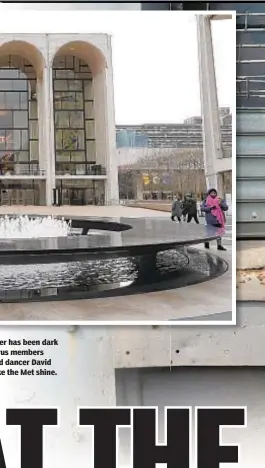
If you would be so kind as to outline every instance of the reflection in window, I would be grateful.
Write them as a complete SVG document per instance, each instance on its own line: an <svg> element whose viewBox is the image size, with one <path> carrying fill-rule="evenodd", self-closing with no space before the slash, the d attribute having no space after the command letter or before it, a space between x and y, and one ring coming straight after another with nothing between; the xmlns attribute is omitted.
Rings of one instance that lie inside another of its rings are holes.
<svg viewBox="0 0 265 468"><path fill-rule="evenodd" d="M36 164L39 158L38 151L38 125L37 112L36 89L36 74L33 68L29 62L18 56L10 56L6 57L0 70L0 174L15 174L15 175L32 173L32 168L35 167L34 172L38 171ZM32 162L36 163L33 166Z"/></svg>
<svg viewBox="0 0 265 468"><path fill-rule="evenodd" d="M55 135L56 169L58 173L85 174L90 170L88 164L95 164L94 117L93 88L91 71L85 62L73 56L60 56L54 59L53 72L54 113Z"/></svg>

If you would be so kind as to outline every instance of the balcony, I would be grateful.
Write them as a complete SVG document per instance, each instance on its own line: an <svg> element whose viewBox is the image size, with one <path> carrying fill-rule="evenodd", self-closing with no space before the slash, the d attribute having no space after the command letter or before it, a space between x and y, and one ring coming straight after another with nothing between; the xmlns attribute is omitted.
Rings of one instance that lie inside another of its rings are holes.
<svg viewBox="0 0 265 468"><path fill-rule="evenodd" d="M8 162L8 163L0 161L0 176L17 178L21 176L41 177L45 177L46 171L42 169L39 167L39 163L34 161L28 162Z"/></svg>
<svg viewBox="0 0 265 468"><path fill-rule="evenodd" d="M106 176L106 168L99 164L94 163L96 162L90 163L71 162L56 162L56 175L59 176L68 176L66 175L73 176Z"/></svg>

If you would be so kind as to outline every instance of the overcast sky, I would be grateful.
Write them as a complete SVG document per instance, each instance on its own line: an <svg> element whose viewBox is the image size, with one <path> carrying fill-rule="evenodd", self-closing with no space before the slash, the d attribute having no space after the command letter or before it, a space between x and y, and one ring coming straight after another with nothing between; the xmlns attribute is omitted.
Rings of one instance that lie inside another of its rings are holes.
<svg viewBox="0 0 265 468"><path fill-rule="evenodd" d="M190 116L201 114L197 50L197 36L195 15L189 12L167 11L150 12L144 11L52 11L32 11L28 10L33 5L22 5L20 9L26 9L21 19L21 11L9 10L11 5L0 6L1 12L0 33L75 33L82 32L93 33L100 32L112 34L116 124L165 123L177 123ZM219 102L220 106L233 106L235 86L235 20L214 21L213 32ZM49 8L42 4L41 8Z"/></svg>

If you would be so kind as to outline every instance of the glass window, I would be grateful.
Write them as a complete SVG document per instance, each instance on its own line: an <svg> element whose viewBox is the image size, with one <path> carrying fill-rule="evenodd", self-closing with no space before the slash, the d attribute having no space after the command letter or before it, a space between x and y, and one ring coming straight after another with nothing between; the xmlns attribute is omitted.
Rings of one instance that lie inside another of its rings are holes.
<svg viewBox="0 0 265 468"><path fill-rule="evenodd" d="M63 151L58 151L56 154L56 160L59 161L63 161L66 153L62 152Z"/></svg>
<svg viewBox="0 0 265 468"><path fill-rule="evenodd" d="M58 79L73 79L75 76L75 74L73 70L55 70L54 73L54 77L56 77Z"/></svg>
<svg viewBox="0 0 265 468"><path fill-rule="evenodd" d="M84 116L82 111L73 111L71 112L70 113L70 128L83 128L84 124Z"/></svg>
<svg viewBox="0 0 265 468"><path fill-rule="evenodd" d="M57 96L54 96L54 109L56 110L60 110L62 109L62 105L60 100L55 97Z"/></svg>
<svg viewBox="0 0 265 468"><path fill-rule="evenodd" d="M86 152L79 151L77 152L71 152L71 161L76 162L81 162L86 160L85 153Z"/></svg>
<svg viewBox="0 0 265 468"><path fill-rule="evenodd" d="M70 80L68 81L69 85L69 90L78 91L82 91L82 81L80 80Z"/></svg>
<svg viewBox="0 0 265 468"><path fill-rule="evenodd" d="M27 128L28 126L28 113L25 111L15 111L13 112L14 124L14 128Z"/></svg>
<svg viewBox="0 0 265 468"><path fill-rule="evenodd" d="M13 89L19 91L26 91L28 88L28 84L27 80L12 80L13 85Z"/></svg>
<svg viewBox="0 0 265 468"><path fill-rule="evenodd" d="M65 156L66 152L71 151L71 158L80 162L87 160L86 153L88 148L93 162L95 159L94 142L91 144L84 139L94 138L94 126L93 121L86 124L85 119L93 119L94 115L93 108L93 102L88 102L93 100L93 95L92 80L87 78L91 76L89 68L82 60L68 56L55 59L54 64L53 72L54 82L54 120L56 132L56 160L60 159ZM67 89L62 89L58 83L60 81L65 82L64 87ZM64 64L64 68L58 66L59 63ZM62 76L62 81L57 78ZM62 129L60 134L58 129Z"/></svg>
<svg viewBox="0 0 265 468"><path fill-rule="evenodd" d="M28 162L29 160L29 155L28 151L18 151L17 154L17 161L20 162Z"/></svg>
<svg viewBox="0 0 265 468"><path fill-rule="evenodd" d="M68 128L69 126L69 116L68 112L64 111L58 111L56 112L55 113L55 126L58 128Z"/></svg>
<svg viewBox="0 0 265 468"><path fill-rule="evenodd" d="M85 99L86 100L93 100L93 85L92 80L88 80L90 81L85 81L84 83Z"/></svg>
<svg viewBox="0 0 265 468"><path fill-rule="evenodd" d="M75 167L75 174L78 175L85 175L86 173L86 166L83 164L76 164Z"/></svg>
<svg viewBox="0 0 265 468"><path fill-rule="evenodd" d="M14 150L27 149L27 145L23 148L21 140L21 131L19 130L12 130L14 131L10 131L10 142L8 142L8 147L14 149Z"/></svg>
<svg viewBox="0 0 265 468"><path fill-rule="evenodd" d="M77 137L74 131L70 130L63 130L62 133L62 148L65 150L73 150L77 148Z"/></svg>
<svg viewBox="0 0 265 468"><path fill-rule="evenodd" d="M57 80L58 79L54 80L54 90L57 91L67 91L69 89L68 82L67 80L61 80L63 79Z"/></svg>
<svg viewBox="0 0 265 468"><path fill-rule="evenodd" d="M1 91L12 91L13 89L13 85L12 87L13 80L0 80L0 87Z"/></svg>
<svg viewBox="0 0 265 468"><path fill-rule="evenodd" d="M73 92L68 92L70 93L65 93L65 95L61 97L61 101L62 109L78 109L82 110L83 108L83 97L82 93L78 92L77 93Z"/></svg>
<svg viewBox="0 0 265 468"><path fill-rule="evenodd" d="M94 109L93 102L85 102L85 118L88 119L93 119L94 117Z"/></svg>
<svg viewBox="0 0 265 468"><path fill-rule="evenodd" d="M5 97L6 109L20 109L20 93L18 92L7 92L6 94L5 92ZM26 95L27 98L27 93L25 93Z"/></svg>
<svg viewBox="0 0 265 468"><path fill-rule="evenodd" d="M4 142L7 151L15 155L14 157L17 162L28 162L30 153L33 160L38 159L38 117L36 95L36 74L33 67L26 61L15 56L10 56L10 66L14 66L14 69L0 69L0 77L5 78L0 80L0 109L5 106L5 110L0 110L0 127L5 133L6 138ZM25 165L25 170L27 174L29 168ZM29 143L29 133L32 140ZM31 117L30 124L28 118Z"/></svg>
<svg viewBox="0 0 265 468"><path fill-rule="evenodd" d="M86 144L87 162L91 162L92 163L96 161L95 143L95 141L87 141Z"/></svg>
<svg viewBox="0 0 265 468"><path fill-rule="evenodd" d="M19 71L15 69L0 69L0 79L5 79L5 78L9 80L15 79L19 77Z"/></svg>
<svg viewBox="0 0 265 468"><path fill-rule="evenodd" d="M80 150L85 150L85 134L84 130L78 130L76 131L77 143L77 149Z"/></svg>
<svg viewBox="0 0 265 468"><path fill-rule="evenodd" d="M13 113L10 111L6 111L2 110L4 111L0 111L0 128L4 128L2 129L8 128L12 128L13 126Z"/></svg>
<svg viewBox="0 0 265 468"><path fill-rule="evenodd" d="M38 160L39 158L39 145L38 141L30 141L30 160Z"/></svg>
<svg viewBox="0 0 265 468"><path fill-rule="evenodd" d="M6 93L1 91L0 94L0 109L6 109L5 97ZM0 82L1 84L1 80Z"/></svg>
<svg viewBox="0 0 265 468"><path fill-rule="evenodd" d="M61 150L59 149L63 149L62 140L62 130L56 130L55 133L55 143L56 149Z"/></svg>
<svg viewBox="0 0 265 468"><path fill-rule="evenodd" d="M65 152L65 151L61 153L62 157L61 155L61 160L66 161L70 161L70 152Z"/></svg>
<svg viewBox="0 0 265 468"><path fill-rule="evenodd" d="M28 149L29 143L29 141L28 130L22 130L20 131L21 135L21 147L24 151L24 149Z"/></svg>
<svg viewBox="0 0 265 468"><path fill-rule="evenodd" d="M37 140L38 138L38 122L36 121L31 121L29 122L30 126L30 139L33 140Z"/></svg>
<svg viewBox="0 0 265 468"><path fill-rule="evenodd" d="M85 125L86 129L86 139L93 139L94 137L94 121L86 121Z"/></svg>
<svg viewBox="0 0 265 468"><path fill-rule="evenodd" d="M63 149L74 149L83 150L85 149L84 136L84 131L82 130L63 130L62 133L62 137L63 141L62 146Z"/></svg>
<svg viewBox="0 0 265 468"><path fill-rule="evenodd" d="M29 106L29 118L32 119L38 119L38 112L37 105L37 101L30 101Z"/></svg>
<svg viewBox="0 0 265 468"><path fill-rule="evenodd" d="M26 110L27 108L28 110L28 93L26 92L21 92L19 93L20 97L20 109Z"/></svg>

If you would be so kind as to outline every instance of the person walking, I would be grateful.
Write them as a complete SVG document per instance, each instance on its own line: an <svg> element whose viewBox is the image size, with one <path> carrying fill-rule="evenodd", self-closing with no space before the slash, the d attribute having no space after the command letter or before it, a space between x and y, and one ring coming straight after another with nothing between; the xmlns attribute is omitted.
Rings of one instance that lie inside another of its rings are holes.
<svg viewBox="0 0 265 468"><path fill-rule="evenodd" d="M198 216L197 203L195 199L193 198L191 194L189 194L184 197L183 208L183 209L182 213L185 218L187 215L187 223L190 223L194 218L195 223L198 224L199 224Z"/></svg>
<svg viewBox="0 0 265 468"><path fill-rule="evenodd" d="M205 217L206 225L224 229L226 221L225 212L229 209L224 199L218 196L217 189L210 189L207 194L207 196L201 206L201 211L205 213ZM223 247L221 237L217 238L217 249L220 250L225 251L227 250ZM205 248L208 249L210 248L210 242L205 242Z"/></svg>
<svg viewBox="0 0 265 468"><path fill-rule="evenodd" d="M177 218L179 223L180 221L181 223L182 209L182 204L181 200L177 197L176 197L173 202L172 204L171 213L171 220L174 221L175 221L175 218Z"/></svg>

